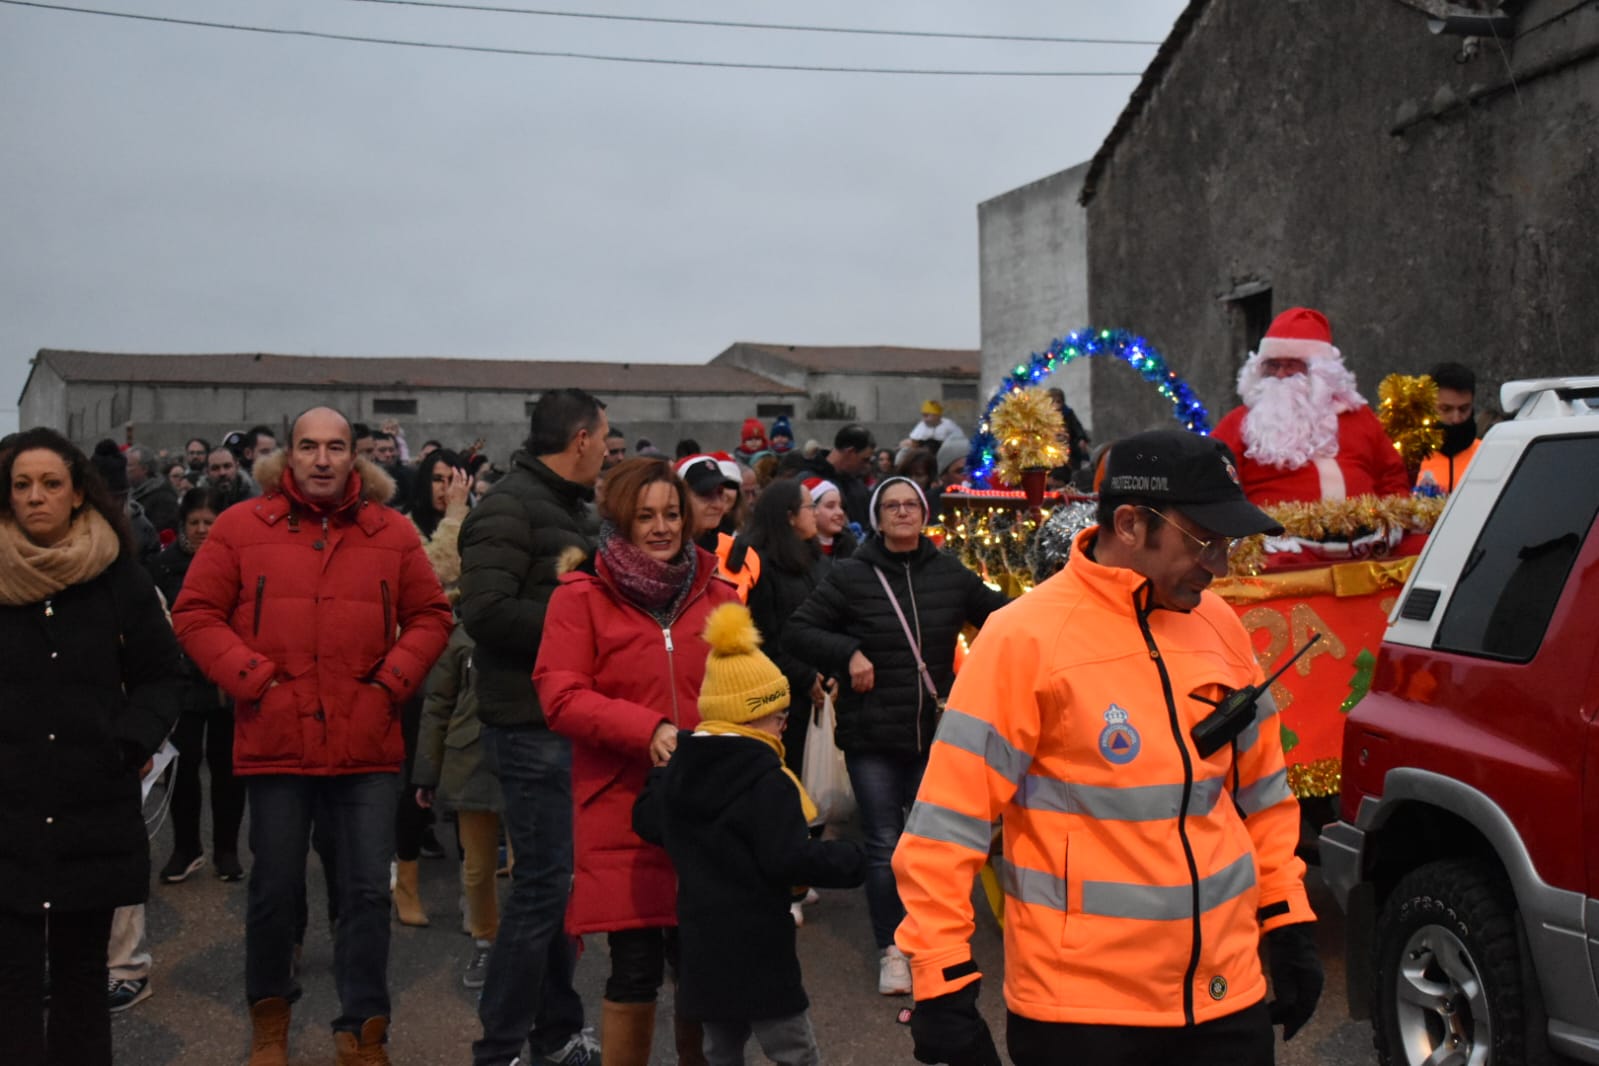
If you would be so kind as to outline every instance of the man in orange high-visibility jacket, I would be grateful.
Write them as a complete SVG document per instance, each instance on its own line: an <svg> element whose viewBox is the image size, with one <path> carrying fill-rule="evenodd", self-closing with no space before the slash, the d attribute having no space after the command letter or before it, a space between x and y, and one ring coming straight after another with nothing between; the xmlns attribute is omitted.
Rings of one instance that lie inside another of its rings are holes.
<svg viewBox="0 0 1599 1066"><path fill-rule="evenodd" d="M1099 525L1080 533L1065 569L990 617L952 690L893 866L907 914L895 939L910 960L916 1003L912 1024L918 1061L960 1065L999 1062L977 1004L981 976L971 957L972 879L988 856L991 823L1002 816L1007 1046L1016 1065L1173 1063L1270 1064L1274 1053L1273 1023L1291 1036L1311 1015L1323 983L1296 846L1300 811L1288 787L1275 708L1265 694L1207 758L1191 734L1227 695L1264 681L1248 636L1234 611L1205 587L1226 572L1230 539L1281 528L1243 497L1231 452L1218 441L1174 429L1141 434L1114 444L1101 467ZM1269 1006L1259 955L1264 933L1277 1000Z"/></svg>
<svg viewBox="0 0 1599 1066"><path fill-rule="evenodd" d="M1417 489L1428 487L1446 493L1454 491L1463 477L1479 445L1474 407L1475 375L1471 369L1459 363L1440 363L1429 373L1437 388L1437 413L1443 436L1440 447L1421 462L1418 472Z"/></svg>

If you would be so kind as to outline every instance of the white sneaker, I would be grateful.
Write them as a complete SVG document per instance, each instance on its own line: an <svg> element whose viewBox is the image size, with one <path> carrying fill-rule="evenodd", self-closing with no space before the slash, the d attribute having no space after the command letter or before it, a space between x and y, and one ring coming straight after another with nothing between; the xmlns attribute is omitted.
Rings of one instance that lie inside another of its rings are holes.
<svg viewBox="0 0 1599 1066"><path fill-rule="evenodd" d="M881 995L890 996L912 994L912 981L908 960L897 946L892 945L884 950L880 960L878 990Z"/></svg>
<svg viewBox="0 0 1599 1066"><path fill-rule="evenodd" d="M812 905L818 903L820 898L814 888L809 888L802 902L806 905Z"/></svg>
<svg viewBox="0 0 1599 1066"><path fill-rule="evenodd" d="M803 927L804 921L803 904L797 901L790 904L790 910L792 918L796 927Z"/></svg>

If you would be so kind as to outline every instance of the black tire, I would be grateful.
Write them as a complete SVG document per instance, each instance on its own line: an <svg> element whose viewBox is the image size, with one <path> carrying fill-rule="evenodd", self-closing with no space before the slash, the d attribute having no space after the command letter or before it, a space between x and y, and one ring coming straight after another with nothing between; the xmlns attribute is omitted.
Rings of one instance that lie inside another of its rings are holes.
<svg viewBox="0 0 1599 1066"><path fill-rule="evenodd" d="M1452 1049L1447 1061L1473 1065L1515 1066L1548 1061L1545 1034L1529 1032L1524 979L1531 982L1532 967L1524 967L1517 932L1518 916L1510 887L1497 865L1481 859L1451 859L1424 865L1405 876L1386 900L1376 927L1372 1013L1375 1047L1384 1066L1418 1066L1439 1050Z"/></svg>

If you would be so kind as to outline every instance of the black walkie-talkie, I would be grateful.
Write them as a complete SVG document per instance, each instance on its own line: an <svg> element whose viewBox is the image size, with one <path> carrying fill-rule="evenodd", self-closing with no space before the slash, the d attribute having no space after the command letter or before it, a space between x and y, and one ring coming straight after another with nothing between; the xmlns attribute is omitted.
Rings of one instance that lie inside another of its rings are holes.
<svg viewBox="0 0 1599 1066"><path fill-rule="evenodd" d="M1192 728L1191 736L1200 757L1207 758L1231 742L1254 720L1256 704L1260 698L1280 676L1321 639L1321 633L1313 633L1302 647L1260 684L1232 692L1219 702L1192 693L1189 697L1217 708Z"/></svg>

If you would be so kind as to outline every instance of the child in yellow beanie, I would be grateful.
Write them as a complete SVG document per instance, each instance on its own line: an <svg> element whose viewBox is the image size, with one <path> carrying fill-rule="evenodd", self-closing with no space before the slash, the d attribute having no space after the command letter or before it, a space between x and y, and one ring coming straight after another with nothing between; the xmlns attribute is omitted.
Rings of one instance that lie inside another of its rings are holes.
<svg viewBox="0 0 1599 1066"><path fill-rule="evenodd" d="M864 882L864 853L854 842L812 840L807 829L815 810L797 778L784 766L782 738L790 697L785 676L759 649L760 636L743 604L727 604L711 612L704 635L711 648L699 697L700 726L681 735L669 764L653 771L634 809L634 828L645 840L665 846L677 871L680 950L678 1016L702 1023L709 1066L744 1063L744 1048L752 1034L768 1058L787 1063L820 1063L796 950L796 929L789 910L792 884L852 889Z"/></svg>

